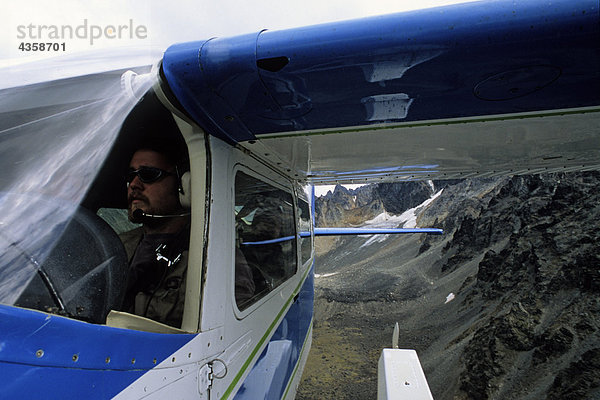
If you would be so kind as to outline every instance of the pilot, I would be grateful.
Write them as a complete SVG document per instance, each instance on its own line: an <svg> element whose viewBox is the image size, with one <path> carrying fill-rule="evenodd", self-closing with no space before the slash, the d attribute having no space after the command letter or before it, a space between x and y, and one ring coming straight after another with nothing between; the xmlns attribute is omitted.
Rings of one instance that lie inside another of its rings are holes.
<svg viewBox="0 0 600 400"><path fill-rule="evenodd" d="M177 163L181 158L177 152L163 145L142 147L136 151L131 158L126 178L127 186L128 215L131 222L142 223L141 227L122 234L121 237L129 258L129 270L123 310L173 326L179 327L182 321L190 229L190 213L181 206L179 196L181 189L181 172L187 170L185 163Z"/></svg>
<svg viewBox="0 0 600 400"><path fill-rule="evenodd" d="M123 310L180 328L182 322L190 233L190 212L181 206L179 194L184 192L181 181L181 172L190 169L187 162L181 163L181 151L169 150L167 145L142 147L133 154L126 177L129 220L135 223L141 223L142 227L121 234L121 239L124 244L129 260L129 272ZM235 274L235 299L238 304L246 302L253 297L255 290L252 272L241 252L236 251Z"/></svg>

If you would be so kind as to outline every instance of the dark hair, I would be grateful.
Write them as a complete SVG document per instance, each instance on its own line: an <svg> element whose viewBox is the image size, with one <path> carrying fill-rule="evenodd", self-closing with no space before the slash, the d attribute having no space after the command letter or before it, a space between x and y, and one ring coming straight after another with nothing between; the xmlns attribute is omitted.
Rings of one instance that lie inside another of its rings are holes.
<svg viewBox="0 0 600 400"><path fill-rule="evenodd" d="M170 142L163 140L154 140L150 139L142 144L136 148L134 152L145 149L153 151L162 155L167 159L168 163L176 167L180 175L190 170L189 161L185 144L181 145L177 143Z"/></svg>
<svg viewBox="0 0 600 400"><path fill-rule="evenodd" d="M149 90L133 109L124 121L121 132L127 137L133 138L133 144L130 154L130 159L136 151L143 149L148 149L164 155L172 165L177 166L178 170L182 173L189 170L189 159L186 144L177 125L174 120L172 115L160 102L153 91Z"/></svg>

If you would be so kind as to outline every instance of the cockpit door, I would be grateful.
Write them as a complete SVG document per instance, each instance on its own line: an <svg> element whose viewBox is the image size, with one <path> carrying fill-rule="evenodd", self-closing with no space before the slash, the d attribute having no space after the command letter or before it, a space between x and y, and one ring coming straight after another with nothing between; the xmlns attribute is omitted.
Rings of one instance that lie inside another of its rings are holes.
<svg viewBox="0 0 600 400"><path fill-rule="evenodd" d="M279 396L286 388L299 357L306 334L306 329L299 330L296 317L290 315L308 272L298 261L299 234L297 220L296 194L293 183L249 154L211 137L210 142L211 187L208 244L205 274L203 278L202 305L200 325L202 331L221 329L225 333L216 345L223 348L216 367L228 370L226 375L213 381L211 395L216 398L237 393L236 398L264 398L268 396ZM264 371L265 362L278 367ZM309 314L306 318L310 320L312 313L312 300Z"/></svg>

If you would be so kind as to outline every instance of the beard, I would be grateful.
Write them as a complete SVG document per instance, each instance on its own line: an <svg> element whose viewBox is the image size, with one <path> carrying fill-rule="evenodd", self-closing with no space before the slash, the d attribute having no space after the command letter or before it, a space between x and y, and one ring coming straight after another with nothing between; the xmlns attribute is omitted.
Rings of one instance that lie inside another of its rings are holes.
<svg viewBox="0 0 600 400"><path fill-rule="evenodd" d="M159 229L163 226L169 225L172 218L166 217L168 218L153 217L143 214L147 214L159 216L168 216L180 213L184 211L180 205L174 206L176 205L166 204L152 205L147 196L144 195L137 191L132 191L128 196L128 217L131 222L138 224L142 224L153 229ZM138 200L138 202L134 204L134 200ZM143 212L135 212L138 210Z"/></svg>
<svg viewBox="0 0 600 400"><path fill-rule="evenodd" d="M128 217L131 222L136 223L143 223L145 218L141 214L133 212L139 209L146 213L153 213L154 210L151 209L149 202L147 197L137 192L133 192L128 195ZM142 202L141 204L133 204L133 200L138 200Z"/></svg>

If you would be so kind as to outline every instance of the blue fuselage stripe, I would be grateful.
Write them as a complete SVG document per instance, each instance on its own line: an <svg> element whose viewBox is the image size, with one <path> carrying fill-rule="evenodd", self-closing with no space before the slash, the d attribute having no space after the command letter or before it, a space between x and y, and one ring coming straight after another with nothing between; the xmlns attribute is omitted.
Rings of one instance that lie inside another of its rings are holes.
<svg viewBox="0 0 600 400"><path fill-rule="evenodd" d="M295 300L284 317L251 371L234 398L238 400L252 400L257 398L266 399L281 399L288 384L300 359L304 344L312 322L314 297L314 265L313 265ZM267 364L277 368L270 367L271 371L263 367Z"/></svg>

